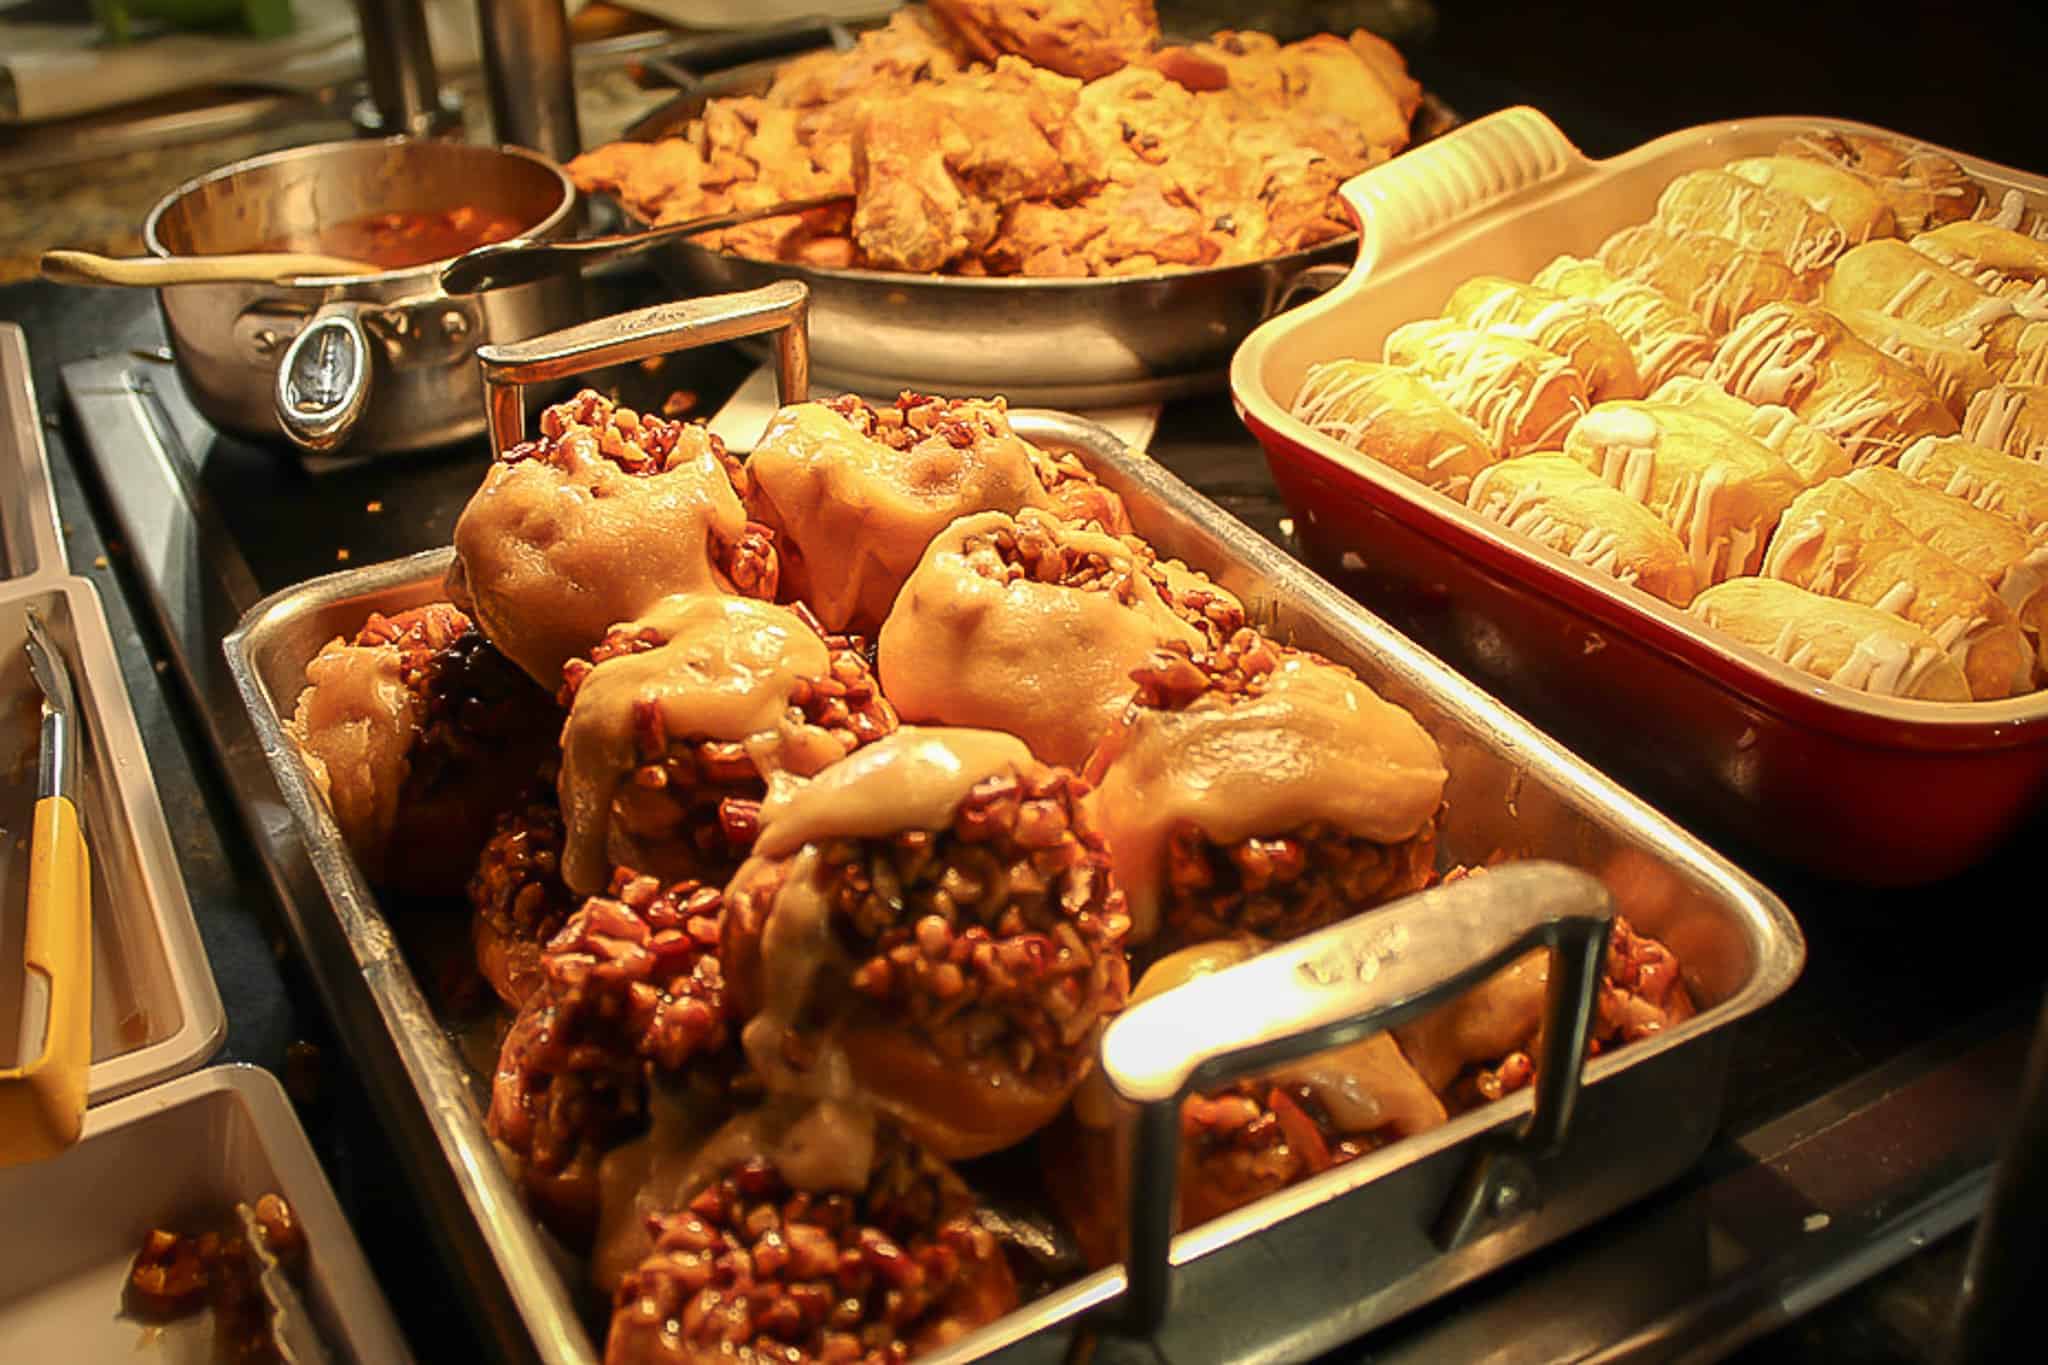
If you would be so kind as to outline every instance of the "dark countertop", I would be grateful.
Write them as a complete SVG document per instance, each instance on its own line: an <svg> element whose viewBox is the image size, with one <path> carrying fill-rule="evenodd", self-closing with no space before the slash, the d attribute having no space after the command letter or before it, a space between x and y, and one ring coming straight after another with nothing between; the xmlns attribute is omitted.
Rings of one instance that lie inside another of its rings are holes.
<svg viewBox="0 0 2048 1365"><path fill-rule="evenodd" d="M1810 110L1863 118L2034 169L2048 169L2048 148L2031 104L2048 15L1996 6L1891 18L1859 4L1725 5L1689 12L1640 7L1446 3L1431 37L1413 50L1419 74L1468 117L1519 101L1545 108L1590 153L1609 155L1654 134L1710 118ZM385 1142L369 1123L345 1059L337 1056L308 978L287 953L267 881L240 837L239 816L172 678L117 545L109 545L56 375L63 364L98 352L161 346L161 330L148 294L0 285L0 317L26 327L72 567L99 587L229 1022L220 1060L247 1061L283 1073L396 1309L424 1360L467 1359L474 1353L443 1268L416 1250L428 1241ZM1988 954L1974 936L1899 934L1928 911L1926 895L1868 895L1820 886L1731 852L1791 901L1812 937L1808 976L1767 1015L1799 1026L1745 1028L1738 1037L1728 1126L1733 1132L1911 1046L1980 1007L2032 1004L2041 978L2017 953ZM1827 1308L1747 1348L1748 1360L1816 1358L1906 1362L1932 1360L1960 1264L1961 1239L1953 1236ZM1273 535L1281 512L1255 451L1220 396L1170 408L1154 452L1228 509ZM389 521L363 518L368 471L312 485L291 469L227 466L219 477L245 479L255 509L264 495L321 498L358 564L422 544L452 512L435 499L395 500ZM2030 868L2016 849L1939 894L1943 905L1989 905ZM338 543L275 544L268 573L300 576L330 566ZM1345 1359L1379 1358L1422 1340L1443 1314L1342 1353ZM736 374L730 361L711 361L705 392ZM1932 73L1968 70L1968 94Z"/></svg>

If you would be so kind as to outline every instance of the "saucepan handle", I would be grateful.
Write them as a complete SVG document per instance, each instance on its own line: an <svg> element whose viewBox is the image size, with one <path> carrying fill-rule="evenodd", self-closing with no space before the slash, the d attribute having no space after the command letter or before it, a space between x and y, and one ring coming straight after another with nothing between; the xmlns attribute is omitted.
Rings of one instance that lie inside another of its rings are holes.
<svg viewBox="0 0 2048 1365"><path fill-rule="evenodd" d="M1162 993L1126 1011L1105 1032L1100 1061L1111 1088L1138 1107L1127 1209L1126 1292L1118 1332L1149 1335L1164 1321L1168 1307L1182 1104L1185 1096L1398 1026L1470 989L1532 948L1547 947L1552 955L1533 1114L1513 1144L1518 1156L1543 1156L1562 1142L1576 1098L1614 906L1605 886L1582 870L1535 861L1507 865L1423 892ZM1439 1238L1456 1245L1501 1201L1496 1185L1455 1202Z"/></svg>
<svg viewBox="0 0 2048 1365"><path fill-rule="evenodd" d="M347 440L368 405L373 382L374 365L369 337L363 323L363 303L346 301L326 305L296 334L277 368L274 390L274 409L284 433L298 446L314 452L332 451Z"/></svg>
<svg viewBox="0 0 2048 1365"><path fill-rule="evenodd" d="M769 332L777 333L777 377L779 398L785 404L805 401L809 386L808 286L791 279L748 291L659 304L516 342L479 347L492 447L501 451L524 439L524 385L561 379L602 368Z"/></svg>

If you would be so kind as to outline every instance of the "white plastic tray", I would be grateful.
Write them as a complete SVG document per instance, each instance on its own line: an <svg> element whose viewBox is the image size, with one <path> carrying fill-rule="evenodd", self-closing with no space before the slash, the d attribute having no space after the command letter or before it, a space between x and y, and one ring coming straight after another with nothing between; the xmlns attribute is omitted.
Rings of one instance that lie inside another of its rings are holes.
<svg viewBox="0 0 2048 1365"><path fill-rule="evenodd" d="M35 793L40 694L30 674L24 650L26 610L35 607L68 663L83 715L79 768L79 803L93 871L93 1055L89 1100L98 1103L198 1066L216 1049L225 1033L225 1016L171 845L158 792L135 722L97 595L89 582L48 574L25 582L0 584L0 1022L18 1019L26 910L27 828ZM20 1042L12 1028L0 1028L0 1060L11 1064ZM0 1228L9 1228L18 1210L0 1198ZM6 1349L6 1334L0 1331L0 1360L18 1359Z"/></svg>
<svg viewBox="0 0 2048 1365"><path fill-rule="evenodd" d="M67 571L38 411L31 380L24 332L16 324L0 323L0 579L16 579Z"/></svg>
<svg viewBox="0 0 2048 1365"><path fill-rule="evenodd" d="M0 1357L12 1362L130 1365L207 1365L211 1360L211 1321L204 1313L163 1326L123 1316L124 1282L143 1235L277 1192L290 1203L307 1237L306 1297L324 1344L336 1360L399 1365L411 1356L279 1082L257 1068L235 1065L208 1069L91 1110L78 1145L43 1163L0 1170L0 1205L7 1229L0 1239Z"/></svg>

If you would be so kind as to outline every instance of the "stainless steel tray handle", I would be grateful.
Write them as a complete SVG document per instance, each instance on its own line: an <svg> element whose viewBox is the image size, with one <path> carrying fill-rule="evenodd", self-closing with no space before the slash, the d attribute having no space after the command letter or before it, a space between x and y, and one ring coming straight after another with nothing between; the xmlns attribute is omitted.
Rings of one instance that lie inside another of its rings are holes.
<svg viewBox="0 0 2048 1365"><path fill-rule="evenodd" d="M523 385L567 378L596 369L769 332L776 332L778 397L785 404L805 401L809 390L808 285L791 279L748 291L659 304L515 342L478 347L485 385L488 422L494 449L502 450L524 439Z"/></svg>
<svg viewBox="0 0 2048 1365"><path fill-rule="evenodd" d="M1141 1336L1157 1330L1168 1310L1182 1100L1189 1094L1352 1042L1416 1018L1539 946L1553 950L1533 1115L1507 1149L1482 1155L1449 1208L1439 1235L1461 1245L1492 1219L1525 1205L1532 1190L1519 1158L1542 1155L1561 1144L1574 1106L1614 907L1606 888L1591 875L1560 864L1526 861L1431 889L1177 987L1128 1010L1107 1028L1100 1053L1104 1075L1117 1094L1140 1107L1132 1145L1127 1218L1126 1291L1117 1331Z"/></svg>

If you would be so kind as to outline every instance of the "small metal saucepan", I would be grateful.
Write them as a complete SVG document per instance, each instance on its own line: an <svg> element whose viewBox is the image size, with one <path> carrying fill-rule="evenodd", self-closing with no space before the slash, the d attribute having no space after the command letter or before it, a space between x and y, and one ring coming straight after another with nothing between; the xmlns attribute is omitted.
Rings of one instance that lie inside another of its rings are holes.
<svg viewBox="0 0 2048 1365"><path fill-rule="evenodd" d="M442 261L368 275L300 279L287 284L204 283L165 287L157 291L181 377L196 406L215 426L254 438L286 437L305 450L355 455L414 451L477 435L485 422L476 346L521 340L580 320L581 282L574 273L476 296L450 297L438 285ZM525 237L554 238L568 234L576 191L557 165L530 151L435 141L393 139L317 144L240 161L185 184L152 208L143 231L148 250L159 257L236 252L383 212L438 212L464 205L523 223Z"/></svg>

